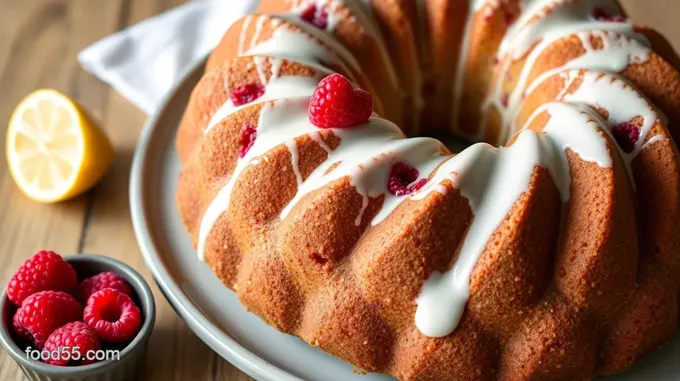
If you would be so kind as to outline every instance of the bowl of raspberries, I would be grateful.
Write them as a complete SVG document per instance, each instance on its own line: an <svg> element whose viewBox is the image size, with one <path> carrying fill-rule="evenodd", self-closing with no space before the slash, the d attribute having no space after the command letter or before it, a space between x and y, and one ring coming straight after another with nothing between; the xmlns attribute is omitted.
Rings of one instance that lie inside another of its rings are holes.
<svg viewBox="0 0 680 381"><path fill-rule="evenodd" d="M155 304L150 288L142 276L126 264L108 257L84 254L63 257L51 251L40 251L24 262L10 279L0 298L0 308L2 312L0 339L5 349L19 365L27 377L32 380L127 380L136 379L137 367L141 362L155 319Z"/></svg>

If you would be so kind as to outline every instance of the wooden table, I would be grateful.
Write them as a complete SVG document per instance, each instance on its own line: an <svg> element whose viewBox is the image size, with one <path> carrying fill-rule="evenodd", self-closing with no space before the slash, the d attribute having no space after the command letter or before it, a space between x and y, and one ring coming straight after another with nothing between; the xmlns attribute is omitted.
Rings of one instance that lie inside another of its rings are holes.
<svg viewBox="0 0 680 381"><path fill-rule="evenodd" d="M123 260L141 272L153 286L158 310L155 330L152 336L145 366L138 378L144 380L251 380L247 376L218 356L195 336L173 310L154 284L141 256L132 231L128 202L128 176L137 138L146 116L106 85L81 70L76 61L76 54L89 44L103 37L181 3L183 0L0 0L0 134L4 137L7 121L12 110L22 97L36 88L49 87L55 88L77 99L100 119L112 140L117 152L116 163L100 184L85 195L58 205L44 205L28 200L16 188L4 163L5 150L4 143L0 144L0 226L0 284L4 285L15 270L25 259L39 249L48 248L63 254L82 253L97 253ZM627 0L628 10L637 22L654 26L665 34L680 52L680 0ZM4 351L0 355L0 380L22 380L24 375Z"/></svg>

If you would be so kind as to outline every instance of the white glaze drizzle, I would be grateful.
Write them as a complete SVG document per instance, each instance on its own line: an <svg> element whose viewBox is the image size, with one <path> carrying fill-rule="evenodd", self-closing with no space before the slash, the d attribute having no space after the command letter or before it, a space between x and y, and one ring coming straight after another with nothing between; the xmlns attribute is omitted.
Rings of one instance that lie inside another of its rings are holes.
<svg viewBox="0 0 680 381"><path fill-rule="evenodd" d="M361 223L364 211L370 197L386 195L380 212L372 221L373 225L379 223L407 198L393 196L387 192L387 183L389 168L398 161L416 164L429 174L445 157L441 154L443 147L437 140L429 138L404 139L404 135L398 127L385 119L372 118L364 125L348 129L333 129L334 133L340 138L342 143L332 152L325 143L321 146L329 152L329 158L303 181L299 171L298 154L295 138L309 133L316 142L322 140L318 134L318 129L309 122L307 111L309 97L298 97L269 102L262 109L257 129L257 139L244 158L240 159L229 181L219 192L206 211L200 226L198 250L199 258L203 258L205 247L205 240L219 217L228 210L230 199L235 183L242 172L250 165L255 165L259 163L256 158L277 146L285 143L291 153L293 169L299 185L297 194L284 209L280 215L283 219L304 195L342 177L350 176L350 183L364 199L364 204L356 219L357 226ZM326 173L331 166L339 163L332 171ZM382 147L381 152L376 152L376 147Z"/></svg>
<svg viewBox="0 0 680 381"><path fill-rule="evenodd" d="M259 38L264 27L264 23L268 20L266 16L262 15L257 18L255 30L251 39L249 46L252 47L256 46ZM277 26L278 20L272 20L272 26ZM241 34L245 33L247 30L244 25ZM242 55L244 52L244 50L239 51L239 55Z"/></svg>
<svg viewBox="0 0 680 381"><path fill-rule="evenodd" d="M511 63L525 56L527 57L516 85L508 95L507 104L504 105L503 86L506 75L499 75L495 88L482 104L483 116L488 115L488 109L493 106L500 111L503 125L506 130L513 114L521 103L522 97L526 89L532 85L527 81L537 59L554 41L567 36L576 34L584 43L585 54L567 63L562 68L583 68L617 72L625 69L630 62L643 62L647 57L649 43L645 37L635 32L631 22L619 22L597 21L591 18L596 7L610 14L619 14L619 9L614 0L602 0L567 2L563 0L535 0L506 34L500 46L498 55L502 63L501 73L508 73ZM592 48L589 39L590 34L603 39L605 53ZM485 116L480 124L478 139L482 137L485 132L482 127L486 125ZM624 37L638 42L624 43ZM507 137L501 133L501 138Z"/></svg>
<svg viewBox="0 0 680 381"><path fill-rule="evenodd" d="M477 12L481 10L484 6L488 4L489 6L490 11L492 11L497 8L498 8L500 4L500 0L470 0L470 9L475 12Z"/></svg>
<svg viewBox="0 0 680 381"><path fill-rule="evenodd" d="M615 73L619 72L627 67L629 63L642 62L648 60L650 51L648 47L641 44L636 40L628 38L627 36L608 31L593 30L577 32L576 34L582 42L586 54L580 56L568 62L564 65L558 68L547 71L538 76L526 89L524 93L529 94L541 83L547 78L557 73L570 69L585 68L592 70L603 71L609 73ZM591 44L590 36L600 38L603 44L603 48L599 50L594 49Z"/></svg>
<svg viewBox="0 0 680 381"><path fill-rule="evenodd" d="M255 101L259 103L284 97L311 96L320 78L296 76L279 76L284 59L301 63L314 69L321 74L328 75L332 73L323 63L334 63L340 67L344 67L335 55L305 34L286 28L279 19L271 19L264 14L257 17L255 32L248 46L244 46L249 26L255 16L248 16L244 21L239 40L239 57L245 57L252 56L260 81L265 87L265 93ZM229 97L216 111L209 122L204 134L208 133L215 125L231 114L245 107L252 105L252 103L236 107ZM275 29L270 39L258 44L259 39L265 22L269 19ZM268 61L271 65L271 76L267 79L264 63ZM225 88L230 88L225 79Z"/></svg>
<svg viewBox="0 0 680 381"><path fill-rule="evenodd" d="M334 133L340 138L342 143L330 153L327 160L313 171L309 178L304 181L295 196L283 210L280 217L284 219L305 195L330 183L346 176L350 178L350 183L363 198L363 205L355 220L357 227L361 224L364 212L370 198L385 195L381 210L371 221L372 225L380 223L407 198L389 194L387 186L391 167L399 161L409 165L417 165L421 173L421 178L429 173L446 158L442 154L444 147L439 141L429 138L421 138L405 139L395 125L383 119L372 118L366 125L349 129L333 129ZM333 165L337 165L332 171L327 172ZM381 147L378 151L375 147Z"/></svg>
<svg viewBox="0 0 680 381"><path fill-rule="evenodd" d="M230 115L242 109L250 106L254 104L288 97L311 96L319 81L319 78L300 76L281 76L270 81L266 84L264 94L254 102L235 107L231 99L227 99L223 105L218 109L211 119L204 133L208 134L213 127Z"/></svg>
<svg viewBox="0 0 680 381"><path fill-rule="evenodd" d="M242 54L245 50L246 47L245 42L247 35L244 31L248 30L249 26L252 21L253 17L254 16L250 15L246 17L245 16L242 27L242 32L240 33L239 40L238 54Z"/></svg>
<svg viewBox="0 0 680 381"><path fill-rule="evenodd" d="M643 150L649 146L653 145L653 144L667 140L663 135L656 135L652 137L649 140L643 144L642 149Z"/></svg>
<svg viewBox="0 0 680 381"><path fill-rule="evenodd" d="M328 1L328 18L327 22L328 22L327 30L334 31L337 26L340 22L342 18L340 13L338 9L340 3L336 1ZM323 4L320 4L322 0L316 0L317 6L321 6Z"/></svg>
<svg viewBox="0 0 680 381"><path fill-rule="evenodd" d="M295 139L290 139L285 141L285 143L291 155L291 162L294 173L296 177L297 185L299 188L303 181L301 173L299 167L299 151Z"/></svg>
<svg viewBox="0 0 680 381"><path fill-rule="evenodd" d="M267 78L264 64L268 57L260 56L254 56L253 59L259 79L260 79L260 83L265 84L269 81L268 80Z"/></svg>
<svg viewBox="0 0 680 381"><path fill-rule="evenodd" d="M620 123L629 122L637 116L642 117L642 123L640 127L640 135L631 154L621 153L625 156L629 156L628 161L632 160L641 150L645 141L653 126L659 121L663 124L666 124L664 119L640 93L623 80L612 75L605 75L596 72L586 71L582 75L582 84L571 93L564 93L559 100L598 106L608 111L607 125L613 126ZM565 73L569 77L579 77L579 71L573 70Z"/></svg>
<svg viewBox="0 0 680 381"><path fill-rule="evenodd" d="M199 231L197 250L200 259L204 259L205 245L206 239L219 217L227 211L235 184L243 171L250 165L256 165L260 162L256 158L260 157L275 147L291 139L314 131L315 129L307 120L307 112L309 97L299 97L295 98L284 98L279 100L267 102L261 111L257 130L257 137L253 145L243 158L238 160L229 180L220 190L207 209L202 219Z"/></svg>
<svg viewBox="0 0 680 381"><path fill-rule="evenodd" d="M317 66L325 64L332 64L338 67L345 68L345 62L333 52L344 52L341 50L335 50L335 45L339 45L336 40L335 44L326 44L327 48L316 41L328 42L317 38L312 38L304 33L289 28L278 19L267 16L260 16L260 20L270 20L274 30L272 37L257 44L257 39L254 38L250 48L242 56L253 56L257 55L268 56L273 56L282 59L299 62L311 66ZM354 66L359 65L354 61L346 61ZM295 24L286 19L289 24ZM308 31L300 27L304 32ZM282 18L282 16L276 16Z"/></svg>
<svg viewBox="0 0 680 381"><path fill-rule="evenodd" d="M365 2L358 0L314 0L301 3L299 7L292 9L288 15L279 15L288 22L295 24L316 36L327 36L324 38L320 37L325 43L332 44L333 49L339 49L343 53L340 55L350 62L356 70L361 70L357 61L353 54L342 45L337 42L332 36L338 23L341 21L340 5L346 7L353 16L356 23L370 36L377 42L377 47L384 63L384 67L387 73L389 79L395 89L400 89L400 83L392 60L387 50L384 37L378 26L377 22L370 6ZM300 21L300 16L305 9L310 4L314 4L318 7L326 6L328 11L328 24L325 33L317 28ZM326 33L330 33L329 37Z"/></svg>
<svg viewBox="0 0 680 381"><path fill-rule="evenodd" d="M417 301L416 325L423 334L436 337L444 336L453 331L462 315L469 293L469 280L476 261L492 235L505 218L515 203L528 188L532 173L537 166L546 168L556 184L564 202L569 198L570 179L566 150L574 151L581 159L605 168L611 167L612 163L603 133L606 122L593 110L583 104L549 103L538 108L534 115L547 111L551 116L540 134L530 130L522 130L513 145L506 148L496 148L483 143L472 146L454 157L441 155L441 146L436 140L425 138L405 139L397 127L384 119L372 118L364 125L349 129L333 129L334 133L340 138L340 145L333 151L323 144L330 156L304 180L298 175L295 138L308 133L315 141L322 141L317 130L307 119L307 97L269 102L261 111L256 142L244 158L239 161L229 181L209 206L202 221L199 236L199 253L203 253L206 239L218 217L228 210L231 193L240 174L250 165L257 165L260 161L256 158L284 142L293 155L292 163L299 185L295 196L280 214L284 219L305 194L346 176L364 200L355 222L359 226L369 198L385 194L385 201L379 214L370 222L374 225L382 221L406 199L421 200L434 191L445 193L447 189L440 184L445 178L469 200L474 218L462 245L458 259L452 270L442 274L434 273L424 284ZM388 194L386 186L389 169L395 162L404 162L419 169L422 177L439 167L426 186L419 192L410 197L395 197ZM586 99L589 93L578 94L576 89L571 100ZM638 109L643 104L629 104ZM597 83L613 83L599 79ZM332 171L328 171L333 164L338 164ZM533 116L526 124L532 124Z"/></svg>
<svg viewBox="0 0 680 381"><path fill-rule="evenodd" d="M564 103L550 103L539 111L547 110L551 116L541 134L528 130L522 130L513 144L509 147L496 148L484 143L475 144L444 163L437 171L426 187L413 197L417 200L425 197L433 191L442 192L441 182L446 179L468 199L474 216L460 249L458 258L452 269L443 273L433 272L426 281L416 301L418 305L415 317L416 325L422 334L433 337L443 337L453 332L462 317L469 295L469 283L475 264L492 236L520 197L528 190L531 177L536 167L547 168L560 192L562 199L566 202L569 197L570 178L566 152L566 148L574 151L583 160L595 163L601 167L611 167L611 159L606 148L606 140L598 132L598 117L595 111L588 112Z"/></svg>
<svg viewBox="0 0 680 381"><path fill-rule="evenodd" d="M328 57L323 58L316 60L322 62L333 62L337 65L342 66L345 64L349 65L354 71L358 73L362 71L358 62L351 52L337 40L318 28L302 20L298 17L292 14L278 14L270 17L275 17L299 28L313 37L329 48L324 50L335 57L334 61L330 61ZM320 50L318 42L313 44L316 45L309 49L308 53L312 53L311 50ZM308 36L305 36L308 41L311 40ZM290 30L287 27L282 29ZM269 43L270 40L264 43ZM341 57L341 60L336 59Z"/></svg>
<svg viewBox="0 0 680 381"><path fill-rule="evenodd" d="M560 76L564 81L563 86L554 101L568 102L577 107L596 107L606 110L608 114L607 120L602 120L602 125L608 127L603 130L614 140L611 129L618 124L632 121L636 117L641 117L640 134L632 152L625 152L617 143L616 148L623 161L634 189L636 188L632 173L632 162L647 145L645 141L656 123L667 125L666 116L661 113L642 95L623 79L613 74L573 69L551 74ZM576 79L582 80L578 88L568 93ZM517 131L514 121L512 127L508 130ZM542 76L542 81L548 80L549 76ZM658 135L650 138L656 140L661 139ZM532 117L537 115L538 109L532 113ZM540 83L533 86L532 91L540 85Z"/></svg>

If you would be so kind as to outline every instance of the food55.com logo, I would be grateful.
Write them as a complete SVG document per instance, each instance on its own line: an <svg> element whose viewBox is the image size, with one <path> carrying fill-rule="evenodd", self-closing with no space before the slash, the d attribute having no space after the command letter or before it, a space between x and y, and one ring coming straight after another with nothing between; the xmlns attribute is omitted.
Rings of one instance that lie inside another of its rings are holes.
<svg viewBox="0 0 680 381"><path fill-rule="evenodd" d="M82 361L86 363L93 362L98 362L108 360L120 360L120 350L89 350L84 353L81 351L79 346L67 347L59 347L50 351L46 350L39 350L28 346L25 351L27 359L46 362L50 361L57 362L62 361L66 362L75 361Z"/></svg>

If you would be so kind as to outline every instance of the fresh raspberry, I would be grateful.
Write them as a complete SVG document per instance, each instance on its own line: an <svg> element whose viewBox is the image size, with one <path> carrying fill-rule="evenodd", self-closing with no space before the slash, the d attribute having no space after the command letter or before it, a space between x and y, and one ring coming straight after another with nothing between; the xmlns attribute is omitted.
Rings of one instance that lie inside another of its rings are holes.
<svg viewBox="0 0 680 381"><path fill-rule="evenodd" d="M51 251L40 251L24 262L10 280L8 287L8 298L19 307L28 296L37 292L46 290L57 291L72 292L77 286L77 276L75 271L70 264L57 254Z"/></svg>
<svg viewBox="0 0 680 381"><path fill-rule="evenodd" d="M141 313L130 297L114 289L104 289L95 293L89 298L83 314L84 320L97 334L103 341L116 342L125 342L133 338L137 333L141 326Z"/></svg>
<svg viewBox="0 0 680 381"><path fill-rule="evenodd" d="M21 324L29 332L32 339L38 349L42 349L45 342L49 336L53 331L67 323L81 319L81 307L77 300L72 296L63 292L57 291L41 291L26 298L18 312L18 324Z"/></svg>
<svg viewBox="0 0 680 381"><path fill-rule="evenodd" d="M251 83L244 85L240 86L233 90L230 97L232 101L235 106L240 106L254 101L263 95L265 91L265 87L263 85L255 83Z"/></svg>
<svg viewBox="0 0 680 381"><path fill-rule="evenodd" d="M408 195L419 190L427 183L427 179L424 178L416 182L418 178L419 174L418 170L401 162L398 162L392 167L388 182L388 188L391 194L398 196Z"/></svg>
<svg viewBox="0 0 680 381"><path fill-rule="evenodd" d="M126 281L118 274L111 272L103 272L83 280L78 288L78 300L85 306L89 298L92 294L105 288L113 288L131 297L133 296L133 291Z"/></svg>
<svg viewBox="0 0 680 381"><path fill-rule="evenodd" d="M372 113L372 102L370 94L362 89L354 89L345 77L337 73L328 76L321 81L317 86L310 101L309 112L309 118L312 124L320 128L345 128L354 126L368 121Z"/></svg>
<svg viewBox="0 0 680 381"><path fill-rule="evenodd" d="M328 16L329 14L327 6L323 6L318 8L316 4L311 4L306 8L304 9L301 15L301 19L319 28L319 29L326 30L328 26Z"/></svg>
<svg viewBox="0 0 680 381"><path fill-rule="evenodd" d="M608 15L603 9L599 8L595 8L592 15L593 18L598 21L614 22L618 22L621 23L625 22L625 18L623 16L619 15Z"/></svg>
<svg viewBox="0 0 680 381"><path fill-rule="evenodd" d="M238 157L243 158L254 144L256 139L256 129L249 124L248 124L242 129L241 136L239 142L240 147Z"/></svg>
<svg viewBox="0 0 680 381"><path fill-rule="evenodd" d="M634 149L637 142L639 138L640 134L639 128L633 124L628 122L624 122L616 125L612 129L612 133L615 139L624 152L631 153Z"/></svg>
<svg viewBox="0 0 680 381"><path fill-rule="evenodd" d="M75 321L67 324L55 330L49 337L45 343L44 350L50 353L58 353L64 356L60 358L50 358L45 361L49 364L62 366L69 365L85 365L97 362L96 359L87 360L87 355L89 351L96 351L100 349L100 343L95 332L86 324L79 321ZM80 354L77 360L72 357L78 357L76 353Z"/></svg>
<svg viewBox="0 0 680 381"><path fill-rule="evenodd" d="M28 343L32 341L32 337L30 333L23 325L23 314L20 308L14 315L12 321L12 331L19 340L23 342Z"/></svg>

